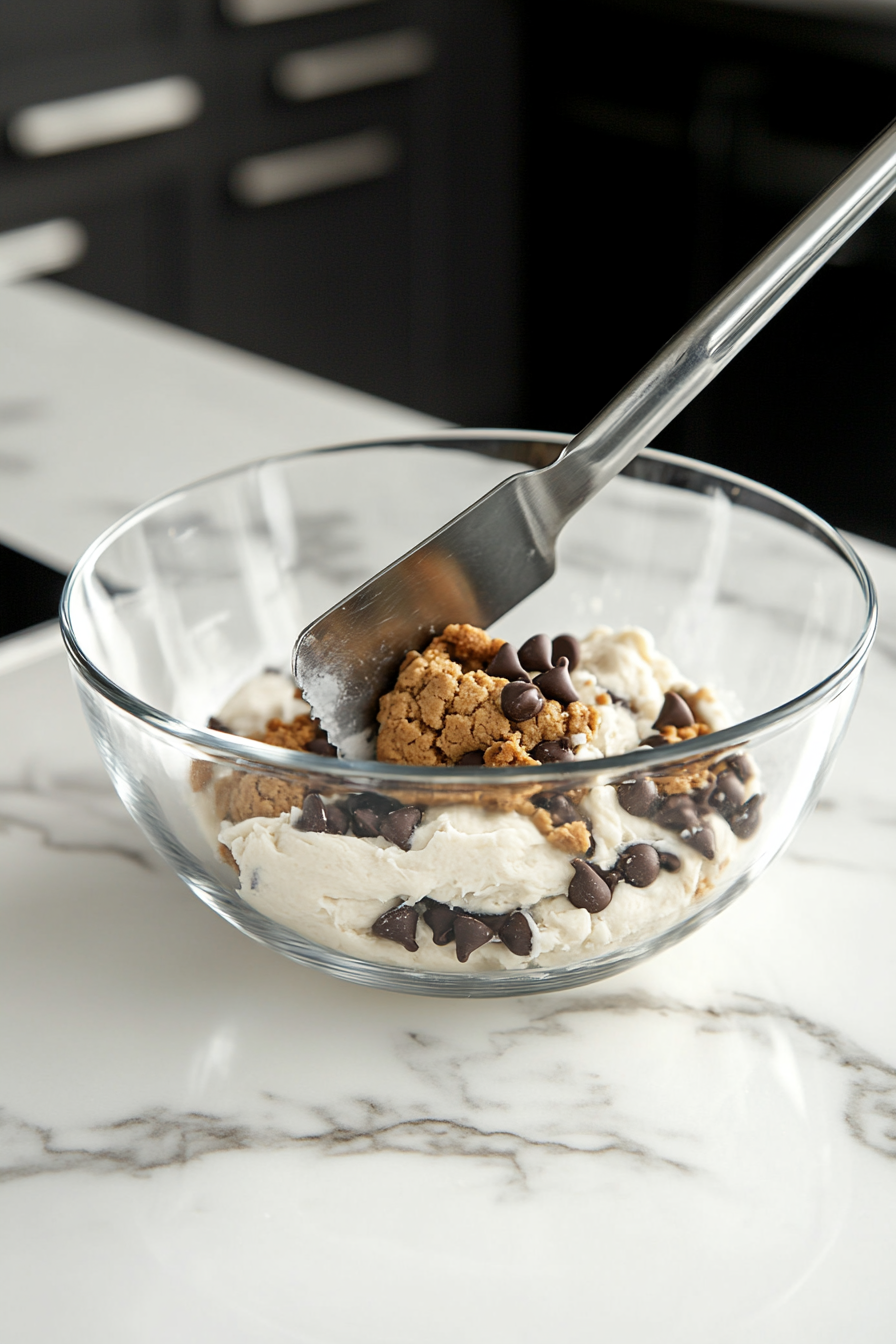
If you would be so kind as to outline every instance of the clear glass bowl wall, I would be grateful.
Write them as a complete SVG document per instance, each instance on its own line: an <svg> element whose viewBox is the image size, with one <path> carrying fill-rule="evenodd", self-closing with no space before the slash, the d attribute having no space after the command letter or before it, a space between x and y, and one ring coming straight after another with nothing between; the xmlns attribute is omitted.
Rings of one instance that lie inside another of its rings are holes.
<svg viewBox="0 0 896 1344"><path fill-rule="evenodd" d="M874 593L868 576L846 542L814 515L762 486L698 463L649 449L575 517L562 536L555 577L501 621L495 632L517 643L536 631L587 633L594 625L646 627L687 677L717 688L739 725L691 743L602 760L525 769L435 770L313 757L208 730L202 726L238 687L267 667L287 670L294 637L305 624L509 474L552 461L566 436L470 431L405 442L355 446L268 460L198 483L135 512L93 544L72 573L63 600L63 630L83 705L101 756L127 809L190 889L236 927L289 957L354 981L404 991L463 996L513 994L565 987L608 976L672 944L723 909L783 849L815 798L848 722L874 630ZM657 778L681 771L683 762L720 762L746 750L756 766L764 799L761 824L699 901L582 961L478 973L465 969L423 970L340 953L266 917L240 896L238 876L218 851L214 817L196 784L232 772L260 775L299 794L311 790L331 799L367 789L425 805L485 789L493 805L511 793L592 789L650 771Z"/></svg>

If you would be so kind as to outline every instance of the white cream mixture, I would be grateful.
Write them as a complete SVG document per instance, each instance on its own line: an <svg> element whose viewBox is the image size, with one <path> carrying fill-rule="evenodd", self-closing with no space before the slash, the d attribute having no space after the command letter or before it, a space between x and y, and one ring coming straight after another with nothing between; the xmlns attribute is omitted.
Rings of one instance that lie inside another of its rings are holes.
<svg viewBox="0 0 896 1344"><path fill-rule="evenodd" d="M565 894L575 871L569 855L549 843L528 817L514 812L493 812L468 804L427 808L407 851L382 839L296 830L296 813L223 824L217 837L231 852L240 869L240 895L258 911L312 940L356 957L383 963L459 973L558 965L592 956L666 925L709 891L741 843L716 812L703 821L714 835L714 858L706 859L675 832L624 811L611 784L593 787L577 806L590 820L596 844L590 861L610 870L620 852L633 842L645 842L680 859L678 872L662 871L649 886L640 888L619 881L609 905L597 915L572 905ZM608 690L630 703L603 705L594 738L577 746L577 756L591 759L633 750L650 734L668 689L694 695L695 688L655 647L646 630L597 628L582 643L582 657L572 678L582 701L593 705L599 692ZM534 931L530 955L516 956L497 938L472 952L467 963L458 962L453 944L437 946L419 908L415 952L370 932L378 916L400 904L418 905L426 898L475 914L497 915L523 908ZM235 731L260 735L269 717L290 718L307 708L293 697L291 682L278 674L266 673L242 689L216 716ZM728 722L723 706L707 691L701 691L695 706L701 720L716 730Z"/></svg>

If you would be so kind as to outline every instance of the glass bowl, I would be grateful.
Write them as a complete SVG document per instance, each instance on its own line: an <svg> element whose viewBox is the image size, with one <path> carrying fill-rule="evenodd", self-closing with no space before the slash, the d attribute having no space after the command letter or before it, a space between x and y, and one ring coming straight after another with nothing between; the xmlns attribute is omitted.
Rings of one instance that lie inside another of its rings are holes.
<svg viewBox="0 0 896 1344"><path fill-rule="evenodd" d="M294 637L308 622L509 474L556 460L568 439L560 434L451 430L422 438L348 446L266 460L196 483L131 513L94 543L73 569L62 598L62 629L82 704L103 760L128 811L191 890L243 932L295 960L359 983L401 991L454 996L499 996L566 988L615 974L673 944L724 909L780 853L812 806L847 725L876 625L875 591L863 565L837 531L799 504L731 472L649 449L567 525L554 578L500 622L495 632L516 644L536 632L586 634L593 626L644 627L693 684L712 687L732 725L688 739L596 759L488 769L351 762L221 732L212 718L237 690L266 669L287 671ZM515 897L453 846L447 818L467 817L517 866ZM354 814L363 806L374 809L374 827L398 807L419 809L419 828L405 844L364 829ZM574 813L593 833L588 851L552 846L548 836ZM461 960L461 913L481 927L491 911L491 940ZM646 885L632 865L633 843L657 853L663 870ZM373 922L399 904L401 929L374 935ZM438 877L407 876L428 844ZM500 937L508 900L522 912L513 937ZM433 898L454 922L438 942ZM267 879L288 850L278 887Z"/></svg>

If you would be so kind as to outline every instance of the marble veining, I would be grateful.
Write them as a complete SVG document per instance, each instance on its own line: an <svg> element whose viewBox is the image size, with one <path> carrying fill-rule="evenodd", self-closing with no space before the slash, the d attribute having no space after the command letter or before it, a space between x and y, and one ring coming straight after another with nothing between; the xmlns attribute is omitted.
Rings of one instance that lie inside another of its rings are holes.
<svg viewBox="0 0 896 1344"><path fill-rule="evenodd" d="M151 848L129 822L105 776L97 772L86 772L57 776L27 772L14 781L0 781L0 834L14 826L29 831L43 848L74 854L112 855L151 871L159 862L153 858Z"/></svg>
<svg viewBox="0 0 896 1344"><path fill-rule="evenodd" d="M552 1090L557 1105L532 1112L525 1128L497 1123L513 1110L499 1095L489 1095L490 1067L534 1038L567 1036L574 1018L616 1016L681 1018L694 1033L747 1032L768 1047L767 1023L777 1023L791 1029L801 1049L811 1048L826 1065L842 1072L843 1119L852 1138L880 1157L896 1160L896 1068L835 1030L784 1005L743 994L719 1006L704 1007L636 992L565 997L559 1004L537 1009L517 1026L489 1035L485 1049L474 1062L450 1040L414 1031L405 1032L396 1050L404 1066L422 1085L422 1091L401 1109L383 1097L351 1097L340 1103L306 1099L301 1103L267 1092L254 1099L261 1119L161 1107L74 1130L35 1122L0 1111L0 1182L71 1171L142 1176L161 1168L182 1166L214 1154L303 1147L331 1157L385 1152L484 1159L503 1168L510 1179L526 1187L529 1157L578 1155L597 1160L613 1154L643 1165L699 1175L701 1165L664 1150L662 1132L649 1144L630 1131L614 1106L612 1083L583 1069L568 1075L558 1090L556 1077L541 1080ZM319 1123L307 1130L301 1120L310 1113Z"/></svg>

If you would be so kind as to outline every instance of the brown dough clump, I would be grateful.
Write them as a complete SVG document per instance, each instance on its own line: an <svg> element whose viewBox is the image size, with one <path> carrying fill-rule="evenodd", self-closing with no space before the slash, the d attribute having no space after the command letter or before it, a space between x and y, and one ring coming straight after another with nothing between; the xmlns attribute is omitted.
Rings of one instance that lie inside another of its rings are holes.
<svg viewBox="0 0 896 1344"><path fill-rule="evenodd" d="M522 723L510 723L501 710L501 690L508 684L505 678L491 676L483 669L506 641L490 638L483 630L467 625L450 625L421 652L409 651L403 660L394 689L381 696L376 758L385 762L431 766L453 765L467 752L482 750L486 766L527 765L539 764L529 753L539 743L582 732L591 737L599 720L599 709L576 702L566 706L549 699L537 716Z"/></svg>
<svg viewBox="0 0 896 1344"><path fill-rule="evenodd" d="M274 745L293 750L304 750L309 742L321 735L320 725L305 713L288 722L284 722L277 718L271 719L267 724L263 742L268 745Z"/></svg>
<svg viewBox="0 0 896 1344"><path fill-rule="evenodd" d="M235 823L255 817L275 818L303 804L306 790L303 784L271 775L233 773L219 780L215 788L215 804L219 818Z"/></svg>

